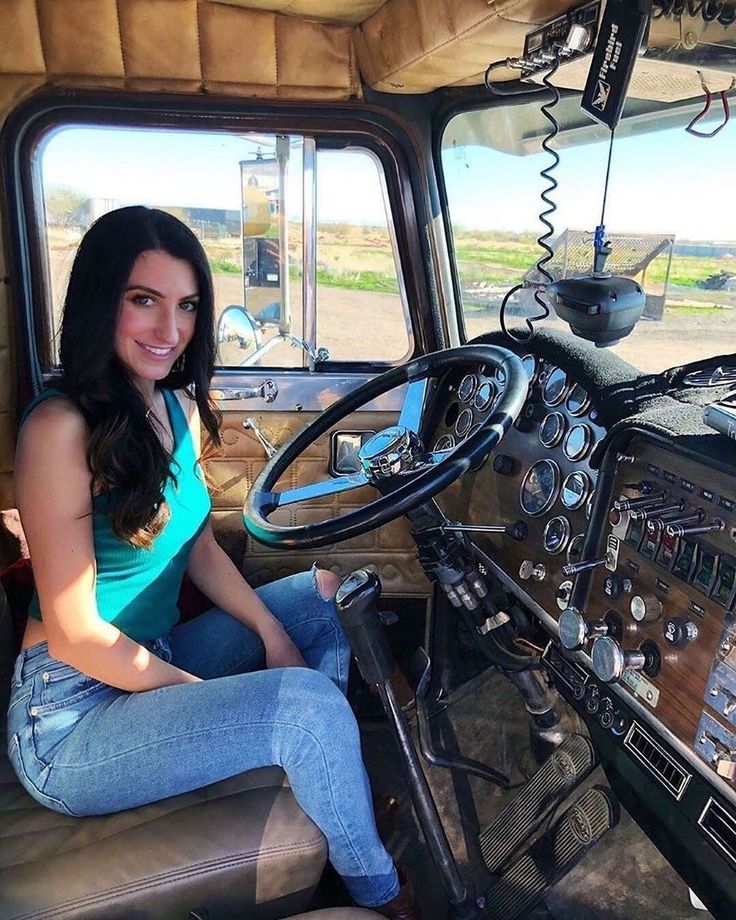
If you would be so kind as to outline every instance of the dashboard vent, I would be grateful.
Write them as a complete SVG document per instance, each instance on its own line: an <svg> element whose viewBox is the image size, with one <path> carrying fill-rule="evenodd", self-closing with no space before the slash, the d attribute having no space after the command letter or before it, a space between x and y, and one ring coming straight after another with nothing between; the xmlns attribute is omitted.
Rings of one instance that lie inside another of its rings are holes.
<svg viewBox="0 0 736 920"><path fill-rule="evenodd" d="M689 373L683 378L683 382L686 386L695 387L711 387L722 386L731 383L736 383L736 366L729 366L723 365L715 368L705 369Z"/></svg>
<svg viewBox="0 0 736 920"><path fill-rule="evenodd" d="M670 757L635 721L625 738L624 745L659 781L676 799L680 799L686 788L691 776Z"/></svg>
<svg viewBox="0 0 736 920"><path fill-rule="evenodd" d="M708 802L699 819L698 823L705 833L730 860L736 864L736 819L731 815L719 804L711 798Z"/></svg>

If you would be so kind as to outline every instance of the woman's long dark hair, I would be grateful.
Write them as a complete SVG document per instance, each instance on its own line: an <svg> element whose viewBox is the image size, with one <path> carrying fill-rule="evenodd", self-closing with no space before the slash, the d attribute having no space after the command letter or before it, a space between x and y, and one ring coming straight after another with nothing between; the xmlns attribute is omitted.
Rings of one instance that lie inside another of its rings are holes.
<svg viewBox="0 0 736 920"><path fill-rule="evenodd" d="M115 352L114 339L124 291L136 259L144 252L158 250L189 263L197 278L199 298L194 336L161 385L172 390L184 389L196 402L210 444L219 445L219 413L208 398L215 357L213 282L205 253L194 233L177 218L161 210L137 206L115 210L99 218L85 234L76 253L65 298L60 341L63 378L58 387L79 406L91 432L87 455L95 493L116 493L111 507L113 531L133 546L149 546L170 517L162 493L171 474L171 459L152 427L144 398Z"/></svg>

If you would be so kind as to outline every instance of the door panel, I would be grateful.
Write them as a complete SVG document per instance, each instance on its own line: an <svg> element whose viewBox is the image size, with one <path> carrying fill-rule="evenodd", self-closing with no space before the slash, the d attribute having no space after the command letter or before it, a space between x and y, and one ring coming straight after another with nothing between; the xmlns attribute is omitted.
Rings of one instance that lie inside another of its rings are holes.
<svg viewBox="0 0 736 920"><path fill-rule="evenodd" d="M368 565L375 568L382 580L384 595L429 595L429 585L415 558L415 547L406 519L400 519L376 530L334 545L313 550L280 550L261 545L245 533L242 517L242 508L248 490L266 463L264 448L251 430L244 429L243 423L249 416L273 445L278 447L318 415L312 412L260 411L254 407L254 411L223 411L222 450L204 463L213 502L213 524L218 539L254 586L309 568L315 559L322 566L343 575L354 569ZM343 513L376 497L375 489L366 488L313 500L276 511L271 518L274 522L298 524L320 521ZM280 483L289 488L327 478L331 432L327 432L296 461ZM396 422L396 412L360 411L349 416L332 429L343 431L380 430Z"/></svg>

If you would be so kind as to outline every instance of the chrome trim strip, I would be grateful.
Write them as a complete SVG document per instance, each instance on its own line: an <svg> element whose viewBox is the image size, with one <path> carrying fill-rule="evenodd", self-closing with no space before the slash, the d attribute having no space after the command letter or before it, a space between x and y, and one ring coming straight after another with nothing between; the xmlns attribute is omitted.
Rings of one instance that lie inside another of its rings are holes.
<svg viewBox="0 0 736 920"><path fill-rule="evenodd" d="M409 358L414 352L415 344L405 280L400 258L400 254L391 207L391 202L386 181L386 177L382 162L374 152L367 148L357 148L374 160L378 174L390 242L392 250L403 315L407 334L408 350L404 357L396 363L401 363Z"/></svg>
<svg viewBox="0 0 736 920"><path fill-rule="evenodd" d="M316 183L317 179L316 168L316 143L314 138L305 136L303 140L303 273L302 281L303 297L303 335L306 342L316 351L316 236L317 218ZM307 364L310 371L314 371L314 359L310 355Z"/></svg>
<svg viewBox="0 0 736 920"><path fill-rule="evenodd" d="M660 783L666 789L679 801L687 788L691 777L649 734L638 722L633 721L623 741L624 747L643 764L648 767L650 772ZM635 731L639 732L641 736L659 752L664 758L682 777L682 782L678 791L674 788L658 773L656 769L634 745L632 738Z"/></svg>
<svg viewBox="0 0 736 920"><path fill-rule="evenodd" d="M354 374L336 373L319 373L309 374L301 370L279 371L271 368L267 371L269 379L273 380L279 390L272 403L259 402L255 410L253 400L227 400L218 406L224 412L232 411L265 413L272 412L322 412L332 404L375 376L364 372ZM263 382L264 369L254 368L252 373L218 371L212 381L212 390L227 390L231 388L247 388ZM404 384L366 404L360 411L376 411L395 412L397 417L406 399L408 384Z"/></svg>
<svg viewBox="0 0 736 920"><path fill-rule="evenodd" d="M703 823L706 816L711 808L720 810L721 817L725 819L725 823L729 823L733 825L734 832L736 835L736 819L729 813L725 810L721 804L710 796L698 819L697 823L701 828L704 834L708 836L715 844L732 862L736 863L736 853L723 845L720 841Z"/></svg>
<svg viewBox="0 0 736 920"><path fill-rule="evenodd" d="M697 757L695 753L691 750L664 725L658 720L631 694L615 684L607 685L609 691L619 697L643 722L652 726L683 760L711 786L736 807L736 791ZM531 597L489 557L479 548L475 546L478 556L489 571L497 577L508 590L529 607L553 636L558 639L559 632L556 620ZM566 653L571 658L585 667L588 672L593 673L590 657L583 651Z"/></svg>

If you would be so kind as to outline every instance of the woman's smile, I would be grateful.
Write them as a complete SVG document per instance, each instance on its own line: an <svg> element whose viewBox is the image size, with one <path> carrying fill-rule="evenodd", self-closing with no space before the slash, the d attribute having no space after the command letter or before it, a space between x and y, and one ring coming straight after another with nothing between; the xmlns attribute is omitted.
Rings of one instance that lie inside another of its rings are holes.
<svg viewBox="0 0 736 920"><path fill-rule="evenodd" d="M188 261L174 257L163 251L154 250L144 252L137 258L125 288L118 318L115 336L115 352L137 383L146 390L152 389L156 382L167 377L173 365L185 351L194 336L199 296L197 278L193 268Z"/></svg>
<svg viewBox="0 0 736 920"><path fill-rule="evenodd" d="M158 358L168 358L174 350L175 346L171 346L166 348L157 348L153 346L138 342L139 345L148 353Z"/></svg>

